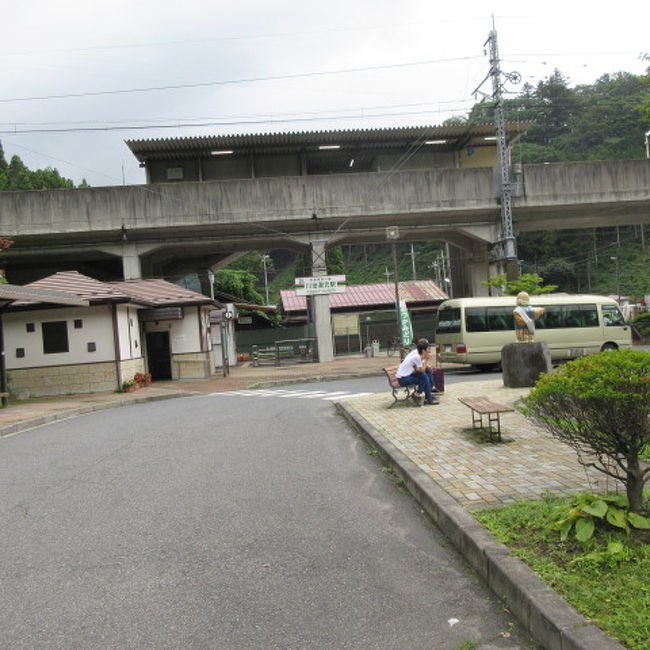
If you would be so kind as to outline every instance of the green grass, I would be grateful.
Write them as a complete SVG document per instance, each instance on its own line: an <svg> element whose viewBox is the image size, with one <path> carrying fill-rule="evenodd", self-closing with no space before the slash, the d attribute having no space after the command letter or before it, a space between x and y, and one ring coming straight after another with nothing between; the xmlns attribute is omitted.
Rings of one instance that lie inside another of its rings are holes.
<svg viewBox="0 0 650 650"><path fill-rule="evenodd" d="M630 536L611 528L597 529L593 539L583 544L571 538L564 542L560 541L559 531L549 528L559 511L567 512L571 498L548 497L538 502L520 502L500 508L475 512L474 516L502 542L511 548L513 553L525 562L551 587L559 593L582 614L597 625L606 633L632 650L650 650L650 531L634 531ZM616 541L623 542L626 548L626 559L621 561L607 554L608 543ZM602 552L601 556L588 559L577 559L594 552Z"/></svg>

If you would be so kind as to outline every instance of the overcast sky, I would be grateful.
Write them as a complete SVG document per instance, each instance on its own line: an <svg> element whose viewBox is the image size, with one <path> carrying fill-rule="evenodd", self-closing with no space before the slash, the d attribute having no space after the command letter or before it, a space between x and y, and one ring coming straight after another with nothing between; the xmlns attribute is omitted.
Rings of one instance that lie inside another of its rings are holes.
<svg viewBox="0 0 650 650"><path fill-rule="evenodd" d="M31 169L53 166L77 184L84 177L93 186L143 183L145 176L123 140L204 135L438 124L451 115L465 115L474 102L473 92L489 71L483 47L495 17L503 72L518 71L524 81L536 84L558 67L572 85L594 82L601 74L622 71L643 74L646 67L639 54L650 51L650 2L620 0L601 10L600 3L495 1L437 2L433 0L332 0L321 2L286 0L212 0L138 0L25 0L4 3L0 49L0 136L7 158L17 153Z"/></svg>

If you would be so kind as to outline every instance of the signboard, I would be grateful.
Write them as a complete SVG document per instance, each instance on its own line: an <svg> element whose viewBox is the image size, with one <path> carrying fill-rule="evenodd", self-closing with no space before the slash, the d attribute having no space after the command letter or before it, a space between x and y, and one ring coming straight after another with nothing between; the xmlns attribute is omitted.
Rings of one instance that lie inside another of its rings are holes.
<svg viewBox="0 0 650 650"><path fill-rule="evenodd" d="M405 300L400 300L400 334L402 345L407 346L412 343L413 333L411 321Z"/></svg>
<svg viewBox="0 0 650 650"><path fill-rule="evenodd" d="M334 335L344 335L359 334L359 318L358 314L333 314L332 320L333 322L333 331Z"/></svg>
<svg viewBox="0 0 650 650"><path fill-rule="evenodd" d="M346 275L333 275L329 276L319 276L295 278L296 292L296 296L320 295L338 293L345 293L346 289L345 283L346 279Z"/></svg>

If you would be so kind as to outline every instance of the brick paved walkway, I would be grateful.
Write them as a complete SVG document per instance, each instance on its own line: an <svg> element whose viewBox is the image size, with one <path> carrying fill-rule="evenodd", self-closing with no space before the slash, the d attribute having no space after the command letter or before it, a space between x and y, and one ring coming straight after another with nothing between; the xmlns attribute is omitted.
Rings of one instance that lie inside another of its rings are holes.
<svg viewBox="0 0 650 650"><path fill-rule="evenodd" d="M437 406L416 408L407 404L387 410L393 400L390 393L348 399L344 401L352 415L359 414L433 479L436 483L465 507L474 508L516 501L523 498L538 498L546 492L559 493L614 489L614 482L595 470L587 471L578 461L575 451L534 426L519 412L501 414L502 443L491 443L478 431L472 429L471 410L457 401L459 396L486 395L497 401L511 405L529 390L504 388L501 379L451 384Z"/></svg>

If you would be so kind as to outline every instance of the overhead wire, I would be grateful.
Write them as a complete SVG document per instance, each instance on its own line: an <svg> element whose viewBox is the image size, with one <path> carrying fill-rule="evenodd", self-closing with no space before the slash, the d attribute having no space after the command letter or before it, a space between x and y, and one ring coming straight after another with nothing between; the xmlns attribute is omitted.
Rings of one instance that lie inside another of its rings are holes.
<svg viewBox="0 0 650 650"><path fill-rule="evenodd" d="M210 87L295 79L383 70L398 69L417 66L468 60L483 58L480 56L466 56L425 60L380 65L305 72L226 80L219 80L204 82L165 85L124 89L104 90L22 97L0 98L0 103L9 103L102 96L136 93Z"/></svg>

